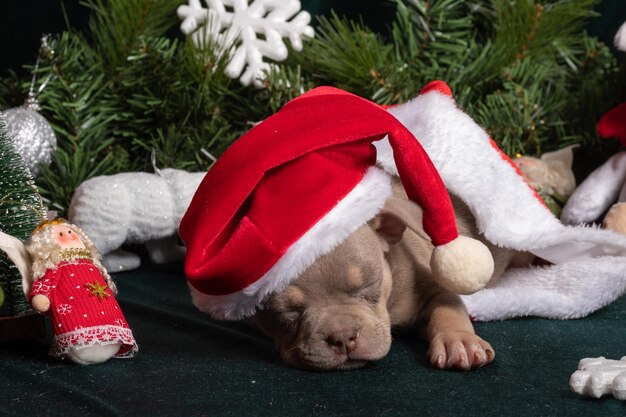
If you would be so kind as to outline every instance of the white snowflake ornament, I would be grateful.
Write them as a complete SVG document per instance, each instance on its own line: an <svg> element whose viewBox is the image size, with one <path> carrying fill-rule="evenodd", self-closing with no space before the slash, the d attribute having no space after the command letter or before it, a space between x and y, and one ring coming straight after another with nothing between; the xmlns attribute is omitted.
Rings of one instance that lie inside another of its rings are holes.
<svg viewBox="0 0 626 417"><path fill-rule="evenodd" d="M596 398L599 398L607 394L612 394L617 399L622 400L626 400L626 356L619 360L610 360L603 357L593 358L584 358L579 362L578 369L570 378L570 386L574 392Z"/></svg>
<svg viewBox="0 0 626 417"><path fill-rule="evenodd" d="M62 315L72 314L72 305L68 304L60 304L57 309L57 312Z"/></svg>
<svg viewBox="0 0 626 417"><path fill-rule="evenodd" d="M307 11L300 11L301 5L299 0L204 0L208 8L203 8L200 0L188 0L190 4L178 6L177 13L182 20L181 27L182 32L191 36L196 46L215 45L223 49L216 54L229 53L229 62L225 71L230 78L239 78L242 84L262 87L267 72L270 68L270 63L264 61L264 56L277 62L287 58L288 50L282 38L288 38L294 50L302 51L302 37L314 37L314 29L310 26L311 16Z"/></svg>

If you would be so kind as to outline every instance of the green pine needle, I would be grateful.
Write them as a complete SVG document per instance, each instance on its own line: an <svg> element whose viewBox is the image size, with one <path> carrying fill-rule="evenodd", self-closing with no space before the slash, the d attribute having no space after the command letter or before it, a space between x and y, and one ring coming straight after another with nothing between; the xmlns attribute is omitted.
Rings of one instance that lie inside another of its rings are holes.
<svg viewBox="0 0 626 417"><path fill-rule="evenodd" d="M35 228L44 217L45 209L29 170L8 135L5 125L4 117L0 114L0 166L2 170L0 174L0 231L22 240L27 239ZM0 250L0 289L5 293L5 302L0 307L0 316L14 316L32 312L23 292L21 275L18 269L9 259L4 252Z"/></svg>

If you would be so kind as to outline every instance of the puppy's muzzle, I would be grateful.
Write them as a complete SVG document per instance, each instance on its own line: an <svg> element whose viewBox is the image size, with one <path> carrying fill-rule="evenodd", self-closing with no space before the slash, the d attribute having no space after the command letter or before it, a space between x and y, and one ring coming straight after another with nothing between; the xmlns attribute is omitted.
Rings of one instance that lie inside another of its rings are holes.
<svg viewBox="0 0 626 417"><path fill-rule="evenodd" d="M359 341L359 336L361 332L361 320L359 317L351 315L334 316L332 322L326 329L327 333L324 339L329 349L333 352L340 355L348 355L358 347Z"/></svg>

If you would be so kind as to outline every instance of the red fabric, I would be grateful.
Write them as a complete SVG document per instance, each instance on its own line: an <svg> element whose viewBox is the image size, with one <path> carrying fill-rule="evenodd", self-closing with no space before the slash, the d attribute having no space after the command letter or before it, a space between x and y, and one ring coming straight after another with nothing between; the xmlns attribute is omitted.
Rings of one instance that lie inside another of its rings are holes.
<svg viewBox="0 0 626 417"><path fill-rule="evenodd" d="M528 182L522 173L517 165L513 162L511 158L498 147L495 141L491 138L489 138L490 144L496 151L500 154L501 158L514 168L515 172L520 176L526 185L530 188L533 193L535 198L545 207L548 208L546 204L539 194Z"/></svg>
<svg viewBox="0 0 626 417"><path fill-rule="evenodd" d="M613 108L602 116L597 126L597 132L599 136L604 138L615 137L619 139L624 147L626 144L626 102Z"/></svg>
<svg viewBox="0 0 626 417"><path fill-rule="evenodd" d="M56 269L48 270L45 275L33 283L30 299L39 294L47 296L50 300L50 309L47 313L50 317L55 337L51 351L61 354L67 352L68 348L99 344L121 343L124 345L117 354L123 357L137 345L119 306L97 267L89 259L81 259L72 263L66 262L61 262ZM105 291L108 296L101 299L93 294L87 284L96 284L100 286L107 287Z"/></svg>
<svg viewBox="0 0 626 417"><path fill-rule="evenodd" d="M328 212L359 183L368 167L375 164L375 149L371 143L388 135L402 180L409 196L424 209L424 229L436 245L447 243L458 236L451 202L442 181L422 147L407 129L386 111L366 100L334 88L321 87L289 102L280 111L252 129L233 144L211 168L200 185L180 225L180 234L187 246L185 271L190 283L200 291L213 295L226 294L243 289L263 276L288 248Z"/></svg>
<svg viewBox="0 0 626 417"><path fill-rule="evenodd" d="M450 88L444 81L438 80L434 80L423 87L420 91L419 95L421 95L434 91L438 92L447 96L452 97L452 92ZM380 105L380 107L387 110L392 108L398 106L398 104L391 104L389 105Z"/></svg>
<svg viewBox="0 0 626 417"><path fill-rule="evenodd" d="M452 97L452 92L449 86L443 81L439 80L436 80L429 83L420 90L420 94L424 94L428 93L432 91L436 91L447 96Z"/></svg>

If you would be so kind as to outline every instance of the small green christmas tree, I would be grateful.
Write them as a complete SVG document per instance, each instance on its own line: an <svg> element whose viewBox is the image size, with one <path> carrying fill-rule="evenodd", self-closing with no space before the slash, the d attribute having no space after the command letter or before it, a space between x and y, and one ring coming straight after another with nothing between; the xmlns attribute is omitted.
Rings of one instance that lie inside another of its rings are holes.
<svg viewBox="0 0 626 417"><path fill-rule="evenodd" d="M35 185L32 177L21 156L17 151L6 130L4 118L0 112L0 232L7 234L21 240L27 239L38 224L43 219L45 212L44 205ZM0 290L3 295L0 307L0 317L17 316L32 313L23 291L21 274L4 252L0 251Z"/></svg>

